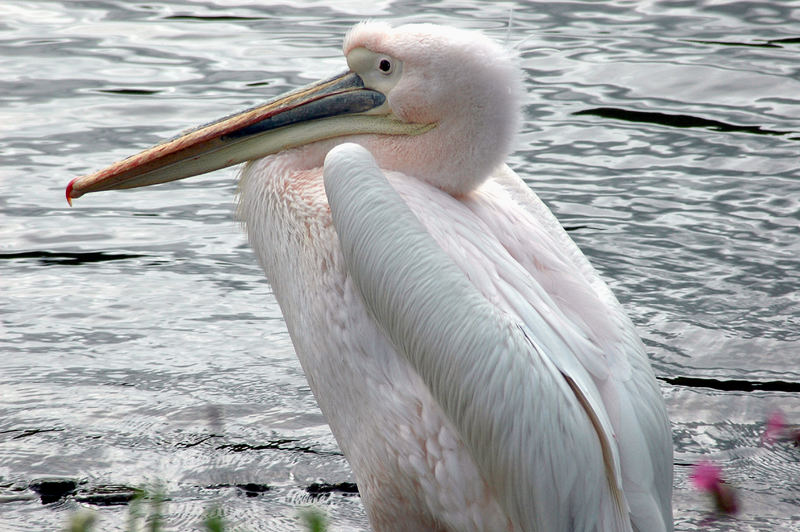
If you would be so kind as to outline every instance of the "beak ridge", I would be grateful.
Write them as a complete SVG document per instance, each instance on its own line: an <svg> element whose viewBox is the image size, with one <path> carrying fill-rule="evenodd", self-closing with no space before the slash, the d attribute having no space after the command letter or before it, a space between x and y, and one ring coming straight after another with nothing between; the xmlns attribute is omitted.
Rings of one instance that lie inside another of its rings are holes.
<svg viewBox="0 0 800 532"><path fill-rule="evenodd" d="M365 87L359 74L349 72L302 88L263 104L199 127L113 164L106 169L71 180L66 189L67 202L94 191L140 187L184 178L208 172L274 153L285 149L336 136L369 132L382 132L388 134L415 134L421 125L404 124L391 116L384 93Z"/></svg>

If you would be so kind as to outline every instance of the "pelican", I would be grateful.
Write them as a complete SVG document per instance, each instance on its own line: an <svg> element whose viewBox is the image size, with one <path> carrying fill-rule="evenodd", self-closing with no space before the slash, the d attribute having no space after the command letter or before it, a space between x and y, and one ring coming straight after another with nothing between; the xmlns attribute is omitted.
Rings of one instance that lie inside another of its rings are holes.
<svg viewBox="0 0 800 532"><path fill-rule="evenodd" d="M423 24L397 26L367 21L350 29L342 45L349 71L193 130L68 184L68 201L90 192L154 185L245 162L239 184L238 215L245 223L250 243L272 286L309 385L353 471L372 528L382 531L671 531L672 445L665 405L639 336L617 300L545 205L505 163L520 122L521 75L511 54L481 33Z"/></svg>

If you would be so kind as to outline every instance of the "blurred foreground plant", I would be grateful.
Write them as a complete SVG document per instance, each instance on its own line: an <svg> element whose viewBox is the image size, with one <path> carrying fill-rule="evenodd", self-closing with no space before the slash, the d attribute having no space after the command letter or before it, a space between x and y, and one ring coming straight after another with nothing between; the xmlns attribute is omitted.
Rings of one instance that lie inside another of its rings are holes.
<svg viewBox="0 0 800 532"><path fill-rule="evenodd" d="M139 489L129 506L126 532L160 532L164 530L163 511L166 499L162 488L150 489ZM314 507L309 506L302 509L297 513L302 525L302 530L310 532L326 532L327 526L324 512ZM71 516L66 531L71 532L96 532L97 517L95 512L88 510L81 510ZM203 521L203 529L208 532L221 532L232 531L225 523L223 510L218 507L212 507L206 511Z"/></svg>
<svg viewBox="0 0 800 532"><path fill-rule="evenodd" d="M734 489L723 480L721 468L709 461L703 461L693 466L689 477L694 487L700 491L709 493L712 497L717 511L724 514L736 514L738 510L738 502L736 493Z"/></svg>
<svg viewBox="0 0 800 532"><path fill-rule="evenodd" d="M783 441L792 441L795 447L800 446L800 427L788 424L782 411L776 409L769 417L765 426L765 430L761 437L762 443L768 444L772 444Z"/></svg>
<svg viewBox="0 0 800 532"><path fill-rule="evenodd" d="M303 508L299 513L299 516L307 531L310 532L325 532L327 528L324 512L313 506Z"/></svg>

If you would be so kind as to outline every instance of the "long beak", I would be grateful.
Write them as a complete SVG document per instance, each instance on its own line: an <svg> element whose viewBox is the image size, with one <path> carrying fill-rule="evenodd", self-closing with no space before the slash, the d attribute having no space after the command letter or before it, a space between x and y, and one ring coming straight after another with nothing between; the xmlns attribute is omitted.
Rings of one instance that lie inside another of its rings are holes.
<svg viewBox="0 0 800 532"><path fill-rule="evenodd" d="M147 186L201 174L313 142L340 136L363 134L415 135L428 130L433 126L401 122L392 115L383 93L366 87L358 74L349 72L342 75L301 88L264 104L199 127L116 163L103 170L73 179L67 186L66 195L68 202L90 192Z"/></svg>

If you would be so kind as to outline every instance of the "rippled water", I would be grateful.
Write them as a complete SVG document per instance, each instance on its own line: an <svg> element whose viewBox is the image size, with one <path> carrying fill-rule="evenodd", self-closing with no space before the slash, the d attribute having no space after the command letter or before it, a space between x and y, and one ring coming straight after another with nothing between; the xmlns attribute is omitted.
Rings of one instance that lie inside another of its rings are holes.
<svg viewBox="0 0 800 532"><path fill-rule="evenodd" d="M236 169L143 191L93 194L69 209L62 193L69 178L96 169L185 128L231 112L343 68L339 47L345 29L361 18L435 22L480 29L519 49L529 89L523 134L511 162L556 213L626 306L647 344L668 403L675 438L675 513L677 530L800 530L800 450L786 446L762 447L759 438L768 412L780 407L791 421L800 422L800 158L800 3L785 1L653 1L504 3L312 2L59 2L5 0L0 6L0 367L0 530L56 530L79 506L95 506L105 531L125 526L126 505L97 505L131 487L160 481L168 497L167 520L176 531L193 528L209 505L222 504L230 520L251 531L295 528L296 507L312 501L324 507L338 530L360 530L368 526L359 499L341 488L321 497L308 491L314 481L345 487L353 478L311 397L271 292L232 216ZM743 501L739 517L707 522L710 503L687 485L688 465L706 457L720 463ZM51 476L77 480L76 493L45 505L27 485Z"/></svg>

